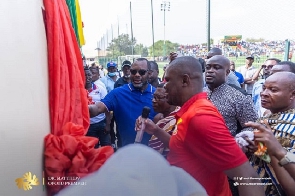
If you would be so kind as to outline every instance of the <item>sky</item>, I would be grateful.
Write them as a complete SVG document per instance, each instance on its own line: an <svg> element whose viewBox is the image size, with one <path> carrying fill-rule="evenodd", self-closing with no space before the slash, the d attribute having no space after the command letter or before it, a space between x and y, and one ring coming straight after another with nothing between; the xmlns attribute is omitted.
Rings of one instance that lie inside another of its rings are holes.
<svg viewBox="0 0 295 196"><path fill-rule="evenodd" d="M263 38L267 40L281 40L290 39L295 40L295 0L210 0L211 4L210 15L211 26L210 37L216 40L227 35L242 35L242 39L251 38ZM99 47L103 49L110 43L112 38L117 38L118 34L127 33L131 36L130 2L131 2L133 37L140 43L148 47L152 45L152 27L151 0L79 0L84 28L84 36L87 44L81 48L87 53L95 52L95 48ZM170 2L170 11L165 11L165 29L164 26L164 11L161 11L161 5L165 2L161 0L152 0L153 4L154 32L154 41L164 40L164 29L165 31L165 39L175 43L184 44L198 44L207 42L207 17L208 9L207 0L170 0L165 3Z"/></svg>

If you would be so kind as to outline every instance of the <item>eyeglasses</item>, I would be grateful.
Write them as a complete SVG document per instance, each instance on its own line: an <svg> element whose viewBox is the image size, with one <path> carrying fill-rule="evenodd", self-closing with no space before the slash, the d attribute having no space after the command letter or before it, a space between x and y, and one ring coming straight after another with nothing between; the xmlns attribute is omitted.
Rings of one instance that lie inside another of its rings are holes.
<svg viewBox="0 0 295 196"><path fill-rule="evenodd" d="M148 70L140 69L141 70L130 69L130 71L132 75L136 75L138 72L141 76L145 75Z"/></svg>
<svg viewBox="0 0 295 196"><path fill-rule="evenodd" d="M271 69L274 65L262 65L262 66L263 69L268 68L266 69Z"/></svg>

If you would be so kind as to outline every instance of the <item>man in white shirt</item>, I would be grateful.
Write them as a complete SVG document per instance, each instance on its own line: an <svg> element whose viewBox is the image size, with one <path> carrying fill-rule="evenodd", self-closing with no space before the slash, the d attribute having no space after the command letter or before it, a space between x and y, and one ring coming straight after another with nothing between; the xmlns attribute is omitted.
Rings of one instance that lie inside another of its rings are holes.
<svg viewBox="0 0 295 196"><path fill-rule="evenodd" d="M109 146L111 145L111 141L110 134L106 129L106 117L105 113L102 113L90 118L90 125L88 130L86 136L94 137L99 139L99 141L95 146L96 149L100 146ZM98 102L106 96L107 92L106 88L102 85L96 85L93 81L92 75L91 71L97 72L97 68L91 66L91 70L88 67L84 67L85 76L86 80L85 89L87 90L88 96L92 99L88 101L90 102L91 100L91 104Z"/></svg>
<svg viewBox="0 0 295 196"><path fill-rule="evenodd" d="M98 66L92 66L91 65L90 70L92 74L92 87L94 88L93 84L94 85L97 85L98 87L98 85L103 87L106 88L105 84L101 81L100 80L99 78L102 76L100 75Z"/></svg>
<svg viewBox="0 0 295 196"><path fill-rule="evenodd" d="M256 70L252 65L254 61L254 57L252 56L247 56L246 59L246 65L238 68L237 67L237 71L241 73L243 75L244 79L244 86L247 93L247 94L252 95L252 91L255 80L252 79L254 74L255 74Z"/></svg>

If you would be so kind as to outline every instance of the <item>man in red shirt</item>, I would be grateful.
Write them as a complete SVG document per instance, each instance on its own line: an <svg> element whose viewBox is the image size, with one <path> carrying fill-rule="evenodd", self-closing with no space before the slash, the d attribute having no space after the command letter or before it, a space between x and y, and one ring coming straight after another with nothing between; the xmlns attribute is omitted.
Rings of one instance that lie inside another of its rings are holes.
<svg viewBox="0 0 295 196"><path fill-rule="evenodd" d="M249 163L245 155L236 143L234 139L230 134L221 115L213 104L207 98L206 93L202 92L203 86L203 78L201 65L198 60L192 57L185 56L177 58L170 64L166 71L165 77L166 83L165 87L169 104L183 106L176 114L177 127L171 136L148 119L145 122L145 131L156 136L165 144L171 148L167 159L171 165L182 168L203 185L209 195L219 195L226 196L231 195L227 177L235 180L241 196L256 195L254 196L264 195L262 184L251 185L248 183L261 183L258 179L258 175ZM136 130L141 130L141 116L136 121Z"/></svg>

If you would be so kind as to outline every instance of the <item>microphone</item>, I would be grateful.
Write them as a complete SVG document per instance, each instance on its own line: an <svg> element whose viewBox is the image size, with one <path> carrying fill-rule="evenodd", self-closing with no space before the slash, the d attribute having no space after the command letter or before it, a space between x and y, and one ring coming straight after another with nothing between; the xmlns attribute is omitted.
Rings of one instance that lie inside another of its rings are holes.
<svg viewBox="0 0 295 196"><path fill-rule="evenodd" d="M145 125L144 121L148 118L150 112L150 108L146 106L145 106L142 111L142 116L141 114L142 120L142 126L140 131L137 131L136 137L135 139L135 143L141 143L142 138L144 133Z"/></svg>

